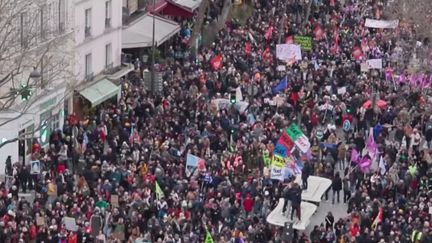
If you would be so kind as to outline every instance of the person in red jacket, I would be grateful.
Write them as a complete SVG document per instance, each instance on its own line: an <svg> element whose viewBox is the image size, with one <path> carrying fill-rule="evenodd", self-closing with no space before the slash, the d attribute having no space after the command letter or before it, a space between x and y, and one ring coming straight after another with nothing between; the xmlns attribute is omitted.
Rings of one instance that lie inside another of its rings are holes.
<svg viewBox="0 0 432 243"><path fill-rule="evenodd" d="M246 213L246 216L248 216L251 211L252 211L254 203L253 199L251 197L250 193L247 193L246 197L243 202L243 206Z"/></svg>

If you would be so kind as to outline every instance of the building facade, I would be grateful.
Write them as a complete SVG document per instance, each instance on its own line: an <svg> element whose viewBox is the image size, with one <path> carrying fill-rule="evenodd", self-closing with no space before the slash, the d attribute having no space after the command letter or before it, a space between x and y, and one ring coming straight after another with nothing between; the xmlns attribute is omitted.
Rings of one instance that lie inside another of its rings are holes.
<svg viewBox="0 0 432 243"><path fill-rule="evenodd" d="M75 74L79 83L75 93L69 104L69 110L72 110L78 114L84 114L83 110L85 106L95 107L106 100L116 95L120 92L118 85L114 85L108 78L112 75L121 70L122 15L122 0L75 0L74 7L74 29L75 51Z"/></svg>
<svg viewBox="0 0 432 243"><path fill-rule="evenodd" d="M31 151L31 147L34 139L38 139L40 144L44 145L48 144L50 132L62 127L64 118L64 102L72 75L73 51L73 26L70 25L72 16L69 11L72 6L71 0L15 0L3 5L0 11L0 53L0 175L5 173L5 160L10 155L13 162L28 163Z"/></svg>

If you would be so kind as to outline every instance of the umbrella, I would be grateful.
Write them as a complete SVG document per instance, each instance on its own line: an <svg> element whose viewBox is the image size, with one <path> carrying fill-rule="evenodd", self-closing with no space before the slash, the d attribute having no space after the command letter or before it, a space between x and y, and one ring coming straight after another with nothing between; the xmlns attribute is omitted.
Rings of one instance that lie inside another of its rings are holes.
<svg viewBox="0 0 432 243"><path fill-rule="evenodd" d="M383 100L378 100L377 102L377 106L381 109L385 109L387 106L387 102ZM362 107L366 109L370 108L372 106L372 102L373 101L369 100L365 102Z"/></svg>

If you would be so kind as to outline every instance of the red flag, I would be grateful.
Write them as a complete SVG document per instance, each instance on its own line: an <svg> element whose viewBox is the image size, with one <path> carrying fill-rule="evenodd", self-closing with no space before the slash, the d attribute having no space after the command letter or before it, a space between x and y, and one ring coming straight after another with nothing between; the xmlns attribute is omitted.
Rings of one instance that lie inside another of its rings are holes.
<svg viewBox="0 0 432 243"><path fill-rule="evenodd" d="M294 40L293 36L288 36L285 41L286 44L294 44Z"/></svg>
<svg viewBox="0 0 432 243"><path fill-rule="evenodd" d="M330 0L330 1L329 5L334 7L336 4L336 0Z"/></svg>
<svg viewBox="0 0 432 243"><path fill-rule="evenodd" d="M269 27L266 32L265 35L265 39L267 40L271 39L273 32L273 26L269 26Z"/></svg>
<svg viewBox="0 0 432 243"><path fill-rule="evenodd" d="M356 46L358 47L354 47L352 53L352 57L356 60L361 60L363 57L363 53L360 47Z"/></svg>
<svg viewBox="0 0 432 243"><path fill-rule="evenodd" d="M222 57L220 54L216 56L211 60L211 64L214 70L219 70L222 66Z"/></svg>
<svg viewBox="0 0 432 243"><path fill-rule="evenodd" d="M263 57L261 58L266 59L270 52L270 50L271 49L267 48L263 51L262 56Z"/></svg>
<svg viewBox="0 0 432 243"><path fill-rule="evenodd" d="M332 47L331 46L331 50L332 54L337 54L339 51L339 31L338 27L335 27L333 30L333 39L334 43Z"/></svg>
<svg viewBox="0 0 432 243"><path fill-rule="evenodd" d="M245 45L245 53L248 55L250 55L251 51L251 45L248 41Z"/></svg>
<svg viewBox="0 0 432 243"><path fill-rule="evenodd" d="M378 224L382 222L383 220L383 209L381 208L379 208L379 212L377 216L373 222L372 224L372 228L375 230Z"/></svg>
<svg viewBox="0 0 432 243"><path fill-rule="evenodd" d="M316 25L313 32L314 32L315 39L320 40L323 38L324 34L324 32L321 26L320 25Z"/></svg>

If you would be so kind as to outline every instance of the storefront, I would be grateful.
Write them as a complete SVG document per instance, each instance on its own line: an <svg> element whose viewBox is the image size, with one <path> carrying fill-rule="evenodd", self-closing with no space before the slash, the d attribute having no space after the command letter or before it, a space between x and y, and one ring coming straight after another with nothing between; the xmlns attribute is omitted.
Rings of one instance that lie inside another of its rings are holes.
<svg viewBox="0 0 432 243"><path fill-rule="evenodd" d="M51 132L57 129L61 129L63 125L64 115L64 100L66 88L61 88L54 91L47 90L38 95L37 100L22 114L15 111L4 111L0 113L0 143L8 142L0 148L0 174L3 174L5 170L5 162L7 157L11 155L12 163L19 162L28 164L33 140L36 138L43 148L48 145Z"/></svg>

